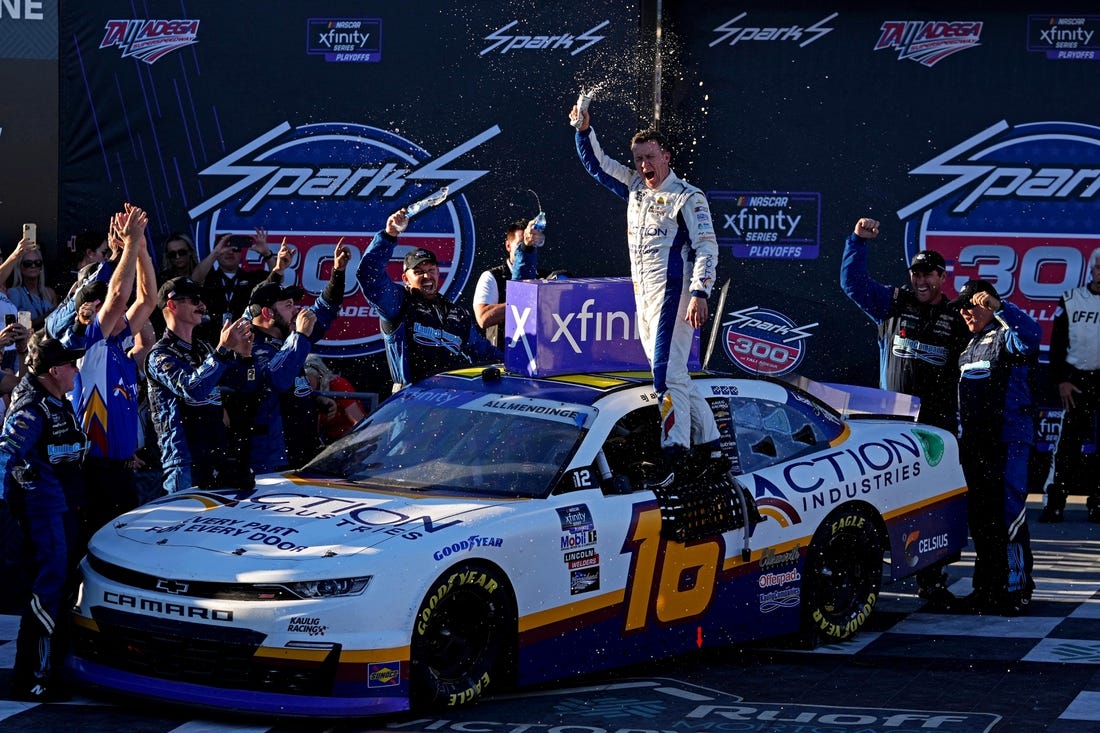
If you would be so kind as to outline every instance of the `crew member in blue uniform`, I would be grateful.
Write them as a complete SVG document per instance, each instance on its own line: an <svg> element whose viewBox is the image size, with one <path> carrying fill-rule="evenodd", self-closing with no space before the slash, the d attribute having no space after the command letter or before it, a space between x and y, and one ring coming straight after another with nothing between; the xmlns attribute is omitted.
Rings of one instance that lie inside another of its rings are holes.
<svg viewBox="0 0 1100 733"><path fill-rule="evenodd" d="M1001 299L992 284L983 280L968 280L950 306L959 310L973 337L959 357L960 456L968 487L970 532L976 555L973 576L973 594L967 598L966 610L1001 615L1019 615L1028 611L1034 584L1031 574L1033 563L1026 513L1028 464L1035 433L1030 377L1040 346L1041 328L1030 316L1012 304Z"/></svg>
<svg viewBox="0 0 1100 733"><path fill-rule="evenodd" d="M87 443L66 393L73 389L78 360L85 352L81 349L67 349L60 341L39 330L29 341L27 359L28 372L12 392L12 400L0 437L0 482L3 497L26 537L25 567L31 580L29 597L25 602L17 639L12 692L15 699L45 702L66 699L68 695L60 672L67 645L65 630L66 597L72 592L75 568L80 556L76 518L85 501L85 482L80 467Z"/></svg>
<svg viewBox="0 0 1100 733"><path fill-rule="evenodd" d="M403 208L388 218L385 229L377 233L360 260L357 277L366 299L379 313L389 367L395 390L431 375L456 368L501 361L504 355L477 330L473 316L467 309L450 301L439 292L440 273L436 256L430 249L418 248L407 253L403 262L402 285L397 284L387 275L386 268L394 252L398 237L409 222Z"/></svg>

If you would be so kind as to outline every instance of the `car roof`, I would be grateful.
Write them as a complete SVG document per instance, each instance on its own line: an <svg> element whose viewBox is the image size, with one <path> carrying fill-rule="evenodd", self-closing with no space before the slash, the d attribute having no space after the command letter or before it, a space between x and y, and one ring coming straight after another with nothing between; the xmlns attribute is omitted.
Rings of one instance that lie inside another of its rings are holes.
<svg viewBox="0 0 1100 733"><path fill-rule="evenodd" d="M640 386L652 386L652 375L646 371L580 373L546 377L533 377L506 372L498 367L477 367L457 370L434 376L417 383L416 387L424 389L454 389L477 392L528 397L586 405L591 405L611 393Z"/></svg>

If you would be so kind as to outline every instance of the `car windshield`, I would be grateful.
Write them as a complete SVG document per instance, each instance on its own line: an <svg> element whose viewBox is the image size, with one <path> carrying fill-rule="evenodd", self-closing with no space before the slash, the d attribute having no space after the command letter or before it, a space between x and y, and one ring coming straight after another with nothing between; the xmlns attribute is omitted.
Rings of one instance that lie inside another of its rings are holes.
<svg viewBox="0 0 1100 733"><path fill-rule="evenodd" d="M509 395L498 395L449 389L424 389L411 386L394 395L350 433L327 448L298 473L304 477L327 477L367 484L373 488L407 491L433 491L507 497L540 497L548 494L596 411L587 406Z"/></svg>

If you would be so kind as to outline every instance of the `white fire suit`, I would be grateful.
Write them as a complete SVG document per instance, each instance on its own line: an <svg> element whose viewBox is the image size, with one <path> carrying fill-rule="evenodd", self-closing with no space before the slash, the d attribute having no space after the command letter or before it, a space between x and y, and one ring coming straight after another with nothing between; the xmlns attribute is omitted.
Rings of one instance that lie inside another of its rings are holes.
<svg viewBox="0 0 1100 733"><path fill-rule="evenodd" d="M667 449L712 443L720 438L711 409L689 378L687 366L694 330L684 319L690 296L708 297L715 280L718 249L708 203L702 191L682 181L672 171L655 191L648 188L643 177L634 169L609 158L601 148L592 128L576 133L577 150L584 167L599 182L627 201L627 234L640 337L653 371L654 385L660 401L662 446Z"/></svg>

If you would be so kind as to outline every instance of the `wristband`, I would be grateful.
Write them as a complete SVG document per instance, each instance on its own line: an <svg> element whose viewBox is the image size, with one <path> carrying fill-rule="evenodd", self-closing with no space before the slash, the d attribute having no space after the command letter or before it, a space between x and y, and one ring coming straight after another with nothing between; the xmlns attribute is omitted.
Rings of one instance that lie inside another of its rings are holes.
<svg viewBox="0 0 1100 733"><path fill-rule="evenodd" d="M266 261L274 257L276 257L276 253L269 250L267 254L263 255L261 255L261 259L265 261Z"/></svg>

